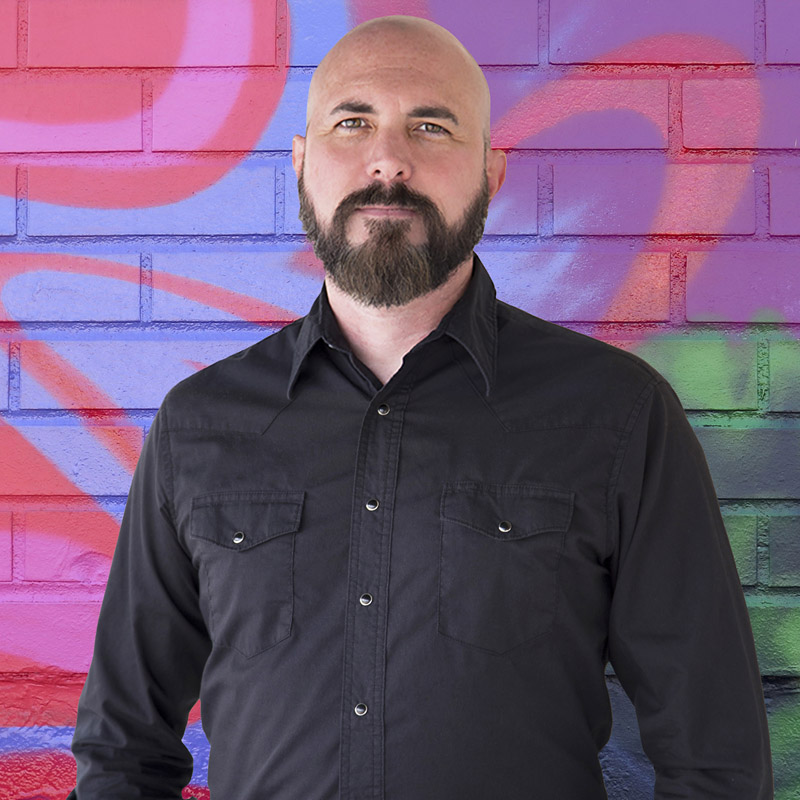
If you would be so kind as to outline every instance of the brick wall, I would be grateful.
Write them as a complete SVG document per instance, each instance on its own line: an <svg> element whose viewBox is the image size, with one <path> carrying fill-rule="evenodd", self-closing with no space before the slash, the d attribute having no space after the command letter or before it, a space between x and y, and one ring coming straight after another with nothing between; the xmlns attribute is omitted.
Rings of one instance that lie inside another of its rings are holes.
<svg viewBox="0 0 800 800"><path fill-rule="evenodd" d="M147 0L0 0L0 799L61 798L75 777L68 744L119 520L142 439L167 388L193 371L258 339L305 312L319 289L322 272L303 240L289 149L291 135L304 129L305 96L313 67L336 40L356 23L388 12L424 15L452 29L484 67L493 95L493 142L509 151L509 178L494 203L480 251L504 300L642 355L674 383L708 456L753 622L770 715L778 797L800 797L800 402L800 10L787 0L672 0L658 4L622 0L395 0ZM611 676L617 725L603 759L611 797L647 797L652 778L640 752L630 707ZM185 740L197 757L193 793L203 796L207 748L194 711Z"/></svg>

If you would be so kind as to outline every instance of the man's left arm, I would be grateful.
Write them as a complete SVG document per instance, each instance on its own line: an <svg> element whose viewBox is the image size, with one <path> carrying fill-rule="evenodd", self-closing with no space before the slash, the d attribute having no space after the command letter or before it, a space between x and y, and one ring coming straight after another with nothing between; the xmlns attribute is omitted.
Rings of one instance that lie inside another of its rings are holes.
<svg viewBox="0 0 800 800"><path fill-rule="evenodd" d="M767 800L773 796L769 740L761 682L747 609L705 457L674 391L658 377L641 395L622 440L609 492L611 558L613 590L609 635L609 659L636 709L644 749L654 766L656 775L655 800L680 797L695 800Z"/></svg>

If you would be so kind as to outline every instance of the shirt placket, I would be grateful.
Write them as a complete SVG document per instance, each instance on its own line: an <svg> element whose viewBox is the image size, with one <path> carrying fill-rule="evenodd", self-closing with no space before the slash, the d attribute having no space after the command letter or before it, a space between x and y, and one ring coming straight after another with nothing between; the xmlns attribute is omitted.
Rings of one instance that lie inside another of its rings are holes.
<svg viewBox="0 0 800 800"><path fill-rule="evenodd" d="M345 631L341 728L340 796L342 800L381 800L384 796L384 703L387 619L392 529L402 427L410 386L378 392L369 405L361 427L357 453L352 510Z"/></svg>

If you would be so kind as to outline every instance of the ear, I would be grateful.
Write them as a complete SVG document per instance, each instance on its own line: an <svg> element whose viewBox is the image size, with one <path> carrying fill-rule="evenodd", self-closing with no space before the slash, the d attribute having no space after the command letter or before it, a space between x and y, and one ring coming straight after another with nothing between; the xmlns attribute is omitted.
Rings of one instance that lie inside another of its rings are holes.
<svg viewBox="0 0 800 800"><path fill-rule="evenodd" d="M295 135L292 140L292 165L298 178L302 168L306 142L305 137L299 135Z"/></svg>
<svg viewBox="0 0 800 800"><path fill-rule="evenodd" d="M498 149L490 149L487 154L486 163L486 168L490 199L494 197L500 189L504 182L506 174L507 159L505 151Z"/></svg>

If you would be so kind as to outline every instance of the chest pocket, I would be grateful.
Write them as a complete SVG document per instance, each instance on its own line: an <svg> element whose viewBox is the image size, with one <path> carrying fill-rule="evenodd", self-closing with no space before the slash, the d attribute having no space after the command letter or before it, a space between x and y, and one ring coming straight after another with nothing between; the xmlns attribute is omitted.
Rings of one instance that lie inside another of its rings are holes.
<svg viewBox="0 0 800 800"><path fill-rule="evenodd" d="M201 577L201 601L213 643L230 647L247 657L254 656L291 635L294 593L293 578L294 538L299 528L304 494L300 491L255 491L218 493L194 497L191 516L191 538Z"/></svg>
<svg viewBox="0 0 800 800"><path fill-rule="evenodd" d="M556 612L558 567L572 515L574 492L555 487L525 484L485 484L474 482L458 482L444 485L441 503L441 537L438 610L438 630L441 635L496 653L503 653L551 630Z"/></svg>

